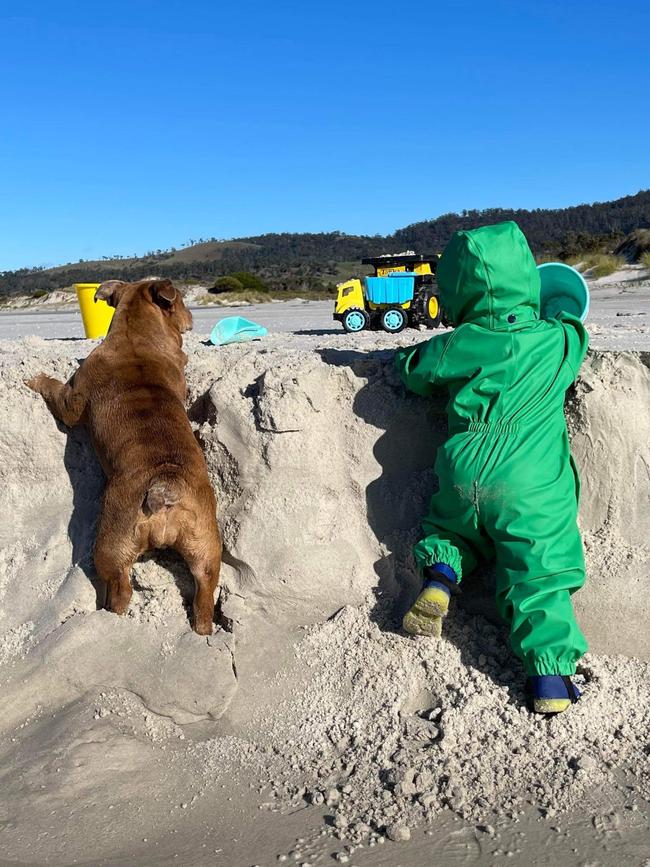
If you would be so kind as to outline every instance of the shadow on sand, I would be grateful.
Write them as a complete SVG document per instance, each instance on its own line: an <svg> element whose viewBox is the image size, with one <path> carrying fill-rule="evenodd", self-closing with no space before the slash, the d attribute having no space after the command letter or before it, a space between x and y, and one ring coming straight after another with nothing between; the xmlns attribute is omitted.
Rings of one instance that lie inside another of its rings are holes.
<svg viewBox="0 0 650 867"><path fill-rule="evenodd" d="M372 451L381 469L381 475L366 486L366 506L368 523L385 553L374 565L378 580L375 605L370 616L383 630L402 634L401 619L420 589L421 581L416 571L411 550L420 533L420 522L428 507L429 499L439 488L434 469L437 448L447 439L446 393L432 399L424 399L407 393L392 363L393 350L365 351L323 348L318 351L324 362L331 365L348 367L356 376L367 381L354 396L353 410L364 422L382 431ZM523 698L520 664L509 649L507 629L498 616L493 594L494 580L491 564L483 564L474 574L464 577L461 591L452 604L452 612L445 626L445 637L460 648L464 664L481 668L489 667L489 674L495 681L508 687L512 696L520 703ZM486 626L484 618L489 621L488 632L497 629L499 633L498 665L488 659L479 667L478 659L488 655L482 645L482 636ZM460 610L454 619L454 606Z"/></svg>

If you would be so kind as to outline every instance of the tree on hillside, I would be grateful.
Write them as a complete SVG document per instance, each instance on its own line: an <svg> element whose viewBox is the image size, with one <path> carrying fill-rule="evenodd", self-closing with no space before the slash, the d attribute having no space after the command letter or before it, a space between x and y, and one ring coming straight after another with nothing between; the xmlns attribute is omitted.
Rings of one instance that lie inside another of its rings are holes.
<svg viewBox="0 0 650 867"><path fill-rule="evenodd" d="M236 272L229 275L230 277L235 279L240 282L244 289L261 292L267 292L268 288L261 279L253 274L243 271L245 272Z"/></svg>
<svg viewBox="0 0 650 867"><path fill-rule="evenodd" d="M244 288L243 284L233 276L224 276L219 278L215 281L214 286L210 288L209 292L216 294L227 292L241 292Z"/></svg>

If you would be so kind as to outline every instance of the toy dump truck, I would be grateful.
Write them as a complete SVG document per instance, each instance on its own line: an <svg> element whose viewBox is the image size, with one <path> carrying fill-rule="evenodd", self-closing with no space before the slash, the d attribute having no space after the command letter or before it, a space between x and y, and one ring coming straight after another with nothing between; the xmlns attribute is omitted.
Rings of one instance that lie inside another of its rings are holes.
<svg viewBox="0 0 650 867"><path fill-rule="evenodd" d="M410 252L362 259L362 263L374 267L374 276L351 279L337 286L338 293L335 305L334 319L341 322L345 331L349 333L359 332L367 328L384 330L390 333L398 333L408 326L434 328L440 324L441 315L435 279L438 255L428 256Z"/></svg>

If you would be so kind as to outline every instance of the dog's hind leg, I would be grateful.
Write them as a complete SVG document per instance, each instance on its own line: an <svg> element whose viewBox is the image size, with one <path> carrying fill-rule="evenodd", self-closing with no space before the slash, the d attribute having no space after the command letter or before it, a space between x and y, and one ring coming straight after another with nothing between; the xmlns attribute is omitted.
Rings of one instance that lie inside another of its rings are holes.
<svg viewBox="0 0 650 867"><path fill-rule="evenodd" d="M123 486L119 482L109 481L105 492L102 511L98 526L94 557L96 569L99 576L107 585L107 594L106 607L117 614L123 614L127 611L132 594L130 575L131 569L141 552L136 541L135 519L129 508L129 493L132 497L132 491L123 490Z"/></svg>
<svg viewBox="0 0 650 867"><path fill-rule="evenodd" d="M221 562L221 539L215 518L209 522L206 532L199 536L192 533L186 534L179 538L174 546L177 551L187 562L195 581L195 593L193 605L193 630L200 635L210 635L213 629L214 613L214 594L218 585Z"/></svg>
<svg viewBox="0 0 650 867"><path fill-rule="evenodd" d="M132 594L132 586L130 580L130 567L126 567L118 570L101 573L99 574L107 584L107 594L105 607L109 610L119 615L127 612ZM104 577L108 575L111 577Z"/></svg>
<svg viewBox="0 0 650 867"><path fill-rule="evenodd" d="M218 585L220 568L220 557L217 559L213 558L189 564L195 581L195 594L193 606L193 630L200 635L209 635L213 632L214 612L214 594Z"/></svg>

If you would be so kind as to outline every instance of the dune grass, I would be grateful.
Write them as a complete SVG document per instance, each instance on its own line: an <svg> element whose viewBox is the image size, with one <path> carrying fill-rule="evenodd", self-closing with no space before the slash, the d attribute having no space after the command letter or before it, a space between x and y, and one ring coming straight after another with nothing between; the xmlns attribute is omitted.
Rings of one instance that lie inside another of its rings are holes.
<svg viewBox="0 0 650 867"><path fill-rule="evenodd" d="M227 305L239 303L255 304L269 301L269 294L265 292L263 293L250 290L242 290L240 291L231 291L216 293L211 293L207 292L198 299L198 304L206 306L212 306Z"/></svg>
<svg viewBox="0 0 650 867"><path fill-rule="evenodd" d="M582 272L589 272L589 277L599 278L607 276L622 268L626 264L623 257L605 253L593 253L572 257L567 260L567 264L572 265Z"/></svg>
<svg viewBox="0 0 650 867"><path fill-rule="evenodd" d="M244 303L249 304L255 304L268 303L272 301L284 301L296 299L315 300L330 300L336 297L336 293L325 288L321 290L289 290L275 291L271 290L262 292L250 290L214 293L206 293L198 299L197 304L204 306L225 306Z"/></svg>

